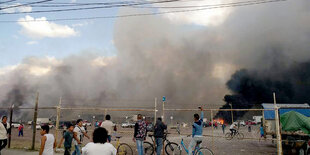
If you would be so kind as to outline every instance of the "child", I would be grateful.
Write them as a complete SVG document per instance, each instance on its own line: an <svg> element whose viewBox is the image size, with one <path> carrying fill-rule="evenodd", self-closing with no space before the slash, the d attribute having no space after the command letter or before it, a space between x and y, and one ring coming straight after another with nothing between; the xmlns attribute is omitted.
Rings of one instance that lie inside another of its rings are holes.
<svg viewBox="0 0 310 155"><path fill-rule="evenodd" d="M23 136L23 128L24 128L23 124L20 124L18 128L19 132L18 136L21 136L19 135Z"/></svg>
<svg viewBox="0 0 310 155"><path fill-rule="evenodd" d="M60 147L64 139L65 143L64 141L64 146L65 150L64 155L71 155L71 148L72 144L73 136L74 125L70 123L69 125L68 123L67 129L68 130L63 133L63 136L60 143L59 143L58 147Z"/></svg>
<svg viewBox="0 0 310 155"><path fill-rule="evenodd" d="M49 127L48 125L44 125L42 126L41 127L41 131L40 133L42 137L41 140L41 146L40 150L39 155L53 155L54 153L54 149L56 146L56 142L54 136L51 134L49 134Z"/></svg>

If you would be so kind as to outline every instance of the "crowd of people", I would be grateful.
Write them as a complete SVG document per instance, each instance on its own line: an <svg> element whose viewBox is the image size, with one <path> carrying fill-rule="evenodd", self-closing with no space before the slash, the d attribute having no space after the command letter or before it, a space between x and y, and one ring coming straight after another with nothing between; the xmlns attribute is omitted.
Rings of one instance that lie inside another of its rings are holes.
<svg viewBox="0 0 310 155"><path fill-rule="evenodd" d="M111 120L111 115L106 115L104 121L100 124L96 121L95 125L95 129L93 132L92 138L87 134L87 130L84 128L82 119L78 119L75 124L76 125L69 123L63 133L61 139L58 144L58 148L64 146L64 155L116 155L117 151L115 147L110 143L112 139L111 137L113 132L117 130L115 124ZM137 116L137 122L135 123L133 140L136 144L138 155L143 155L144 151L143 144L146 138L147 132L147 124L140 113ZM203 129L204 125L203 118L204 115L202 107L199 107L201 111L201 114L194 114L194 121L192 127L192 137L190 143L188 147L188 154L191 155L193 149L196 145L198 141L202 141L203 137ZM39 155L53 155L56 144L56 139L53 135L49 133L50 128L49 125L43 125L40 132L41 136L41 143L40 148ZM167 126L162 120L162 118L158 117L153 129L156 147L156 154L159 155L162 153L164 136ZM7 117L3 115L0 125L0 155L1 155L1 150L6 147L9 134L11 129L9 123L7 123ZM237 126L234 122L229 128L232 134L237 131ZM23 129L24 127L21 123L18 128L18 136L23 136ZM92 140L82 148L82 144L84 137ZM262 127L261 126L260 130L261 138L264 135ZM226 125L222 124L223 133L224 133ZM72 143L74 149L72 151Z"/></svg>

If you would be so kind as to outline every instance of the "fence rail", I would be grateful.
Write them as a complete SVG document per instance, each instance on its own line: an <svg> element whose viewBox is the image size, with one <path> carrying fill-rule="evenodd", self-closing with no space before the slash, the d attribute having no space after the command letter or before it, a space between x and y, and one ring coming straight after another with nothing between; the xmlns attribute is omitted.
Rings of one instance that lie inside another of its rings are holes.
<svg viewBox="0 0 310 155"><path fill-rule="evenodd" d="M203 145L207 145L213 150L215 154L263 154L261 153L274 154L278 148L272 143L278 141L278 139L270 136L266 137L260 137L260 125L252 125L244 124L240 125L242 118L239 114L243 112L245 117L245 121L252 117L256 113L262 114L265 111L273 111L277 112L278 108L272 109L234 109L202 109L206 114L207 121L204 125L204 141ZM103 112L102 116L110 113L114 119L118 118L118 127L119 129L117 133L124 136L124 141L134 147L135 144L131 142L133 134L133 129L123 128L120 123L128 121L127 117L134 114L141 113L145 116L150 117L149 121L155 123L157 116L165 118L165 123L168 124L169 130L172 134L170 135L171 141L177 142L180 140L180 136L173 130L177 125L181 126L182 136L191 134L191 126L189 122L193 122L193 113L199 111L199 109L165 108L164 104L160 105L155 102L154 107L128 107L124 108L98 107L63 107L60 100L58 106L38 106L37 109L34 107L1 107L0 110L12 110L12 116L15 111L32 110L45 113L46 110L51 110L52 115L56 117L55 123L56 125L56 130L53 130L55 137L59 140L62 134L62 131L60 122L66 120L71 115L77 119L77 115L95 115L95 112ZM232 123L237 122L240 124L239 131L245 136L241 139L236 139L228 140L224 135L230 132L229 128L230 124L224 120L229 120L230 118ZM12 141L14 147L29 145L30 137L29 139L13 136ZM217 112L226 112L225 118L216 117ZM35 138L38 140L33 140L33 145L38 147L39 138ZM33 132L34 137L39 137L38 133ZM95 127L91 126L89 132L93 131ZM91 122L92 124L96 121L94 117ZM185 143L189 143L189 139L185 139ZM28 134L31 134L30 130L27 128ZM24 141L28 144L19 144ZM287 142L285 139L281 142ZM33 130L36 126L32 126Z"/></svg>

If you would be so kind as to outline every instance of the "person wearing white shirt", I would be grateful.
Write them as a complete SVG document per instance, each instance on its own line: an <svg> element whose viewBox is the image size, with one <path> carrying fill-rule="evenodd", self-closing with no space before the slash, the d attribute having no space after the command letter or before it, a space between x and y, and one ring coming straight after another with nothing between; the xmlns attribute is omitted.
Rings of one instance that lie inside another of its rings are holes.
<svg viewBox="0 0 310 155"><path fill-rule="evenodd" d="M73 131L74 137L72 138L74 138L73 142L75 147L75 150L72 155L81 155L81 144L82 144L81 142L83 141L83 137L85 136L89 139L90 139L86 132L85 127L84 129L82 119L78 119L77 122L77 124Z"/></svg>
<svg viewBox="0 0 310 155"><path fill-rule="evenodd" d="M49 126L47 125L43 125L42 127L41 125L41 130L40 134L42 135L41 141L41 145L39 155L53 155L54 153L54 149L56 146L56 141L53 135L51 134L49 134Z"/></svg>
<svg viewBox="0 0 310 155"><path fill-rule="evenodd" d="M10 129L10 126L8 122L7 124L7 116L3 116L2 118L2 122L0 124L0 153L1 155L1 150L5 148L7 144L7 140L8 136L7 136L10 132L9 133Z"/></svg>
<svg viewBox="0 0 310 155"><path fill-rule="evenodd" d="M237 125L234 123L232 123L230 127L231 135L235 134L237 130L235 129L237 129Z"/></svg>
<svg viewBox="0 0 310 155"><path fill-rule="evenodd" d="M99 127L100 128L96 128L93 133L93 142L88 143L85 147L82 148L82 155L116 155L117 151L113 145L107 142L107 138L108 134L107 130L105 128Z"/></svg>
<svg viewBox="0 0 310 155"><path fill-rule="evenodd" d="M105 128L107 130L108 134L108 142L111 142L111 136L115 125L114 124L111 120L111 116L110 115L106 115L105 120L106 118L106 120L102 122L101 127Z"/></svg>

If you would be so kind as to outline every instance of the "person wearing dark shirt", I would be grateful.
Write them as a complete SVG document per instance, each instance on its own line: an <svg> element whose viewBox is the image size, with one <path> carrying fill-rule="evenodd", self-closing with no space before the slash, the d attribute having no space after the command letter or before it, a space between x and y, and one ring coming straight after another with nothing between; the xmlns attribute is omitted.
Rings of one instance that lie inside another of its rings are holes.
<svg viewBox="0 0 310 155"><path fill-rule="evenodd" d="M154 133L155 141L157 146L156 150L156 154L159 155L161 154L161 152L163 145L164 130L167 129L167 125L166 125L162 122L162 118L159 117L156 122L155 127Z"/></svg>
<svg viewBox="0 0 310 155"><path fill-rule="evenodd" d="M64 140L64 146L65 150L64 155L71 155L71 148L72 144L73 136L74 125L72 124L68 124L67 129L68 130L64 132L61 141L58 146L60 148L61 145Z"/></svg>

